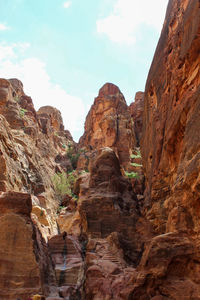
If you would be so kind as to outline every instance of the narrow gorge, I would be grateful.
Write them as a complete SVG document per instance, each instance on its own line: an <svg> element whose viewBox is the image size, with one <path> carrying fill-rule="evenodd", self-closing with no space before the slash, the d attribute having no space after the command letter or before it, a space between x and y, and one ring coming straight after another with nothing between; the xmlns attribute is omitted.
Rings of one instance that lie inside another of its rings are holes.
<svg viewBox="0 0 200 300"><path fill-rule="evenodd" d="M24 93L22 81L15 79L0 79L0 259L0 300L63 300L200 300L200 86L200 0L169 0L164 24L148 76L144 93L140 91L136 93L134 102L128 106L120 89L112 83L105 83L100 89L86 118L84 132L78 143L74 141L69 131L64 128L60 111L50 106L45 106L36 111L32 99Z"/></svg>

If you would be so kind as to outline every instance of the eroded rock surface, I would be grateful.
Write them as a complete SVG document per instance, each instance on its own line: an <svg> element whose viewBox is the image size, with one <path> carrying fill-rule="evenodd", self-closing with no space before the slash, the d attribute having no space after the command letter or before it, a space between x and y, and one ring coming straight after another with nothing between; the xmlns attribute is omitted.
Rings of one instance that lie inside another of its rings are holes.
<svg viewBox="0 0 200 300"><path fill-rule="evenodd" d="M73 140L68 132L64 130L62 119L59 111L52 107L42 107L37 114L35 110L31 98L25 95L23 91L23 85L19 80L15 79L8 80L0 79L0 135L1 139L0 148L0 165L1 169L0 180L0 191L6 191L10 190L30 193L32 194L33 206L38 206L43 210L45 214L51 215L48 221L47 229L44 230L44 235L48 235L57 232L57 226L55 222L58 203L55 198L55 193L53 183L53 179L56 172L66 171L68 167L71 168L71 163L66 155L66 151L68 144L73 144ZM63 160L58 160L58 156L63 157ZM37 221L37 213L34 219Z"/></svg>
<svg viewBox="0 0 200 300"><path fill-rule="evenodd" d="M199 299L199 220L199 204L200 194L198 189L200 181L199 175L200 167L200 137L198 129L200 125L199 113L200 109L200 78L199 73L200 59L199 55L200 51L200 10L198 1L178 1L170 0L164 25L147 81L145 93L145 106L143 119L144 125L142 147L144 170L146 178L145 200L144 205L145 215L152 225L157 236L147 244L140 264L138 268L139 273L131 299L176 299Z"/></svg>
<svg viewBox="0 0 200 300"><path fill-rule="evenodd" d="M200 180L199 176L200 166L200 134L198 129L200 125L199 110L200 112L200 78L199 73L200 59L199 55L200 45L199 35L200 31L200 18L199 5L198 1L170 1L168 7L165 23L149 74L146 86L145 98L144 131L143 144L142 148L145 174L146 176L145 204L148 211L148 216L151 220L157 233L162 233L169 231L184 230L191 234L199 234L199 228L197 220L199 217L198 213L199 189Z"/></svg>
<svg viewBox="0 0 200 300"><path fill-rule="evenodd" d="M134 125L134 130L137 142L137 146L139 147L140 145L140 141L142 136L143 122L144 103L144 93L142 92L137 92L135 96L135 100L129 107L130 112Z"/></svg>
<svg viewBox="0 0 200 300"><path fill-rule="evenodd" d="M119 158L121 164L125 166L129 163L131 151L133 150L136 142L135 136L133 128L131 121L131 117L125 100L123 95L117 86L110 83L106 83L99 91L99 95L95 100L87 116L85 124L85 130L84 134L81 138L79 143L80 147L84 147L91 152L91 150L97 150L103 147L109 147L113 149L116 153Z"/></svg>
<svg viewBox="0 0 200 300"><path fill-rule="evenodd" d="M16 79L7 80L0 79L0 212L0 298L13 300L18 297L23 300L35 294L35 299L41 299L44 294L50 300L68 299L73 300L200 300L199 202L200 170L200 140L199 129L200 93L199 58L200 49L199 32L200 10L198 1L178 0L170 0L163 29L149 74L144 95L141 91L136 94L135 102L128 107L122 94L117 86L107 83L101 88L87 117L85 125L85 132L78 146L74 143L69 132L64 129L60 112L54 108L47 106L35 111L31 98L24 94L22 83ZM52 177L57 173L72 171L77 166L76 179L70 194L63 195L60 209ZM142 140L142 158L138 151ZM145 182L143 176L143 169L145 174Z"/></svg>
<svg viewBox="0 0 200 300"><path fill-rule="evenodd" d="M65 155L68 144L73 145L73 141L69 132L64 130L61 115L57 109L50 107L40 109L39 114L35 110L31 98L25 95L23 91L23 85L19 80L15 79L8 80L0 79L0 165L1 169L0 180L0 220L1 226L0 249L0 286L0 297L2 300L7 299L17 299L17 297L24 300L35 294L53 295L58 296L57 287L54 270L48 250L47 238L52 235L58 233L58 228L56 220L57 216L57 209L59 204L53 182L53 178L56 172L62 172L66 170L66 165L72 168L71 163ZM44 125L41 120L46 110L46 126L44 131ZM62 159L62 164L56 159L58 155L65 157L65 165Z"/></svg>
<svg viewBox="0 0 200 300"><path fill-rule="evenodd" d="M49 286L55 285L55 278L53 269L46 245L42 237L37 228L34 227L30 215L32 207L31 198L30 194L15 192L7 192L0 195L0 251L0 299L4 300L9 299L11 300L19 298L25 300L30 296L37 293L44 294L49 292Z"/></svg>
<svg viewBox="0 0 200 300"><path fill-rule="evenodd" d="M63 232L62 234L52 237L49 241L49 247L50 251L55 267L56 279L60 296L64 298L71 297L75 300L81 299L81 294L83 294L84 269L84 265L81 246L78 239Z"/></svg>

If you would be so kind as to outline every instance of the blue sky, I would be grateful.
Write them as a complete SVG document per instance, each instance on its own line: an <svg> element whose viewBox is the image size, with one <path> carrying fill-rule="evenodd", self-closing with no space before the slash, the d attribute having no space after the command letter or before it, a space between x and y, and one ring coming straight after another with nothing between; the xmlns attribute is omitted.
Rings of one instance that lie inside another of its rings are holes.
<svg viewBox="0 0 200 300"><path fill-rule="evenodd" d="M163 23L168 0L84 0L73 0L69 1L57 0L0 0L0 77L9 78L15 77L22 80L26 93L32 97L36 109L44 105L52 105L61 110L66 129L70 130L76 142L83 132L85 117L99 90L104 83L111 82L119 86L126 99L127 103L132 103L136 92L144 89L147 76Z"/></svg>

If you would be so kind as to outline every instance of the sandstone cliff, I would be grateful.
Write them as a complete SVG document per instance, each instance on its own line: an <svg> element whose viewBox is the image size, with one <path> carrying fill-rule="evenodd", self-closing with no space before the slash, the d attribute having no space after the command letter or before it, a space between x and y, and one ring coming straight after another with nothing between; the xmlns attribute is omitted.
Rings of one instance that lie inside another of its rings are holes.
<svg viewBox="0 0 200 300"><path fill-rule="evenodd" d="M64 129L60 112L54 108L47 106L35 111L31 98L24 94L22 83L16 79L6 80L0 78L0 169L0 299L25 300L29 297L35 295L35 299L42 299L42 295L51 300L67 299L80 300L200 300L200 270L199 232L200 140L199 130L200 92L199 58L200 48L200 10L198 0L170 0L162 32L149 73L144 94L138 91L134 102L128 107L124 98L118 87L108 82L102 87L89 112L85 124L85 132L78 145L73 140L69 132Z"/></svg>
<svg viewBox="0 0 200 300"><path fill-rule="evenodd" d="M0 299L16 299L17 296L24 300L32 294L39 292L49 294L51 285L54 288L56 282L50 256L49 256L46 242L48 237L58 233L58 229L56 220L57 216L57 209L59 205L53 180L56 172L62 172L72 168L71 162L66 155L66 150L69 144L75 146L73 141L69 132L64 130L61 115L57 109L50 107L41 108L37 113L35 110L31 98L25 95L23 91L23 85L19 80L15 79L8 80L0 79L0 165L1 169L0 180L0 190L2 194L0 200L0 205L1 209L0 214L1 232L0 247L1 249L0 260L1 269L0 274L1 278ZM57 159L58 155L63 157L62 162Z"/></svg>
<svg viewBox="0 0 200 300"><path fill-rule="evenodd" d="M199 230L196 220L198 219L197 204L199 197L199 164L200 136L199 134L200 82L199 70L200 66L200 51L199 30L200 23L199 1L170 1L168 7L164 27L162 33L149 74L146 85L143 135L142 148L145 174L146 176L145 205L148 212L148 218L151 219L157 233L162 233L179 230L188 232L190 234L198 234Z"/></svg>
<svg viewBox="0 0 200 300"><path fill-rule="evenodd" d="M121 165L126 167L128 163L129 165L130 156L136 144L135 134L133 128L129 111L125 100L123 95L117 86L110 83L106 83L99 91L99 95L95 100L87 116L85 123L85 131L79 142L80 147L84 147L91 152L91 150L95 150L99 149L103 147L109 147L113 149L119 158Z"/></svg>

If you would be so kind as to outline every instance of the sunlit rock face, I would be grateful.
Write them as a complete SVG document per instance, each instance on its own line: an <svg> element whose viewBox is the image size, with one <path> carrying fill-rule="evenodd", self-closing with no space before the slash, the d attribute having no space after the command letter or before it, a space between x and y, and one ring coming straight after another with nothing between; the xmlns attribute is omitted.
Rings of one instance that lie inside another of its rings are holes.
<svg viewBox="0 0 200 300"><path fill-rule="evenodd" d="M8 80L4 79L0 79L0 166L1 170L0 175L0 220L1 226L0 249L0 286L0 299L17 299L17 297L23 300L34 294L49 294L52 287L56 291L56 284L54 271L48 251L47 241L49 236L59 233L56 221L57 217L58 200L54 189L53 178L56 172L62 172L72 167L70 162L66 155L66 149L69 142L72 146L74 143L69 132L64 130L61 116L57 109L50 107L46 108L46 117L45 131L41 119L45 110L43 107L38 114L34 108L31 98L25 95L21 81L14 79ZM63 158L60 160L57 159L58 156ZM57 291L53 294L58 295Z"/></svg>
<svg viewBox="0 0 200 300"><path fill-rule="evenodd" d="M198 248L199 242L199 201L200 197L199 188L200 180L199 176L200 166L200 136L199 132L200 120L199 116L200 106L200 89L199 64L200 38L199 40L200 22L199 1L176 1L169 1L165 22L149 74L146 85L144 100L142 151L145 176L146 176L145 185L144 215L150 222L153 227L156 236L145 245L145 250L138 268L138 273L130 299L199 299L199 293L200 273L199 269L200 253Z"/></svg>
<svg viewBox="0 0 200 300"><path fill-rule="evenodd" d="M200 103L200 81L199 70L200 62L199 51L200 47L199 32L199 24L200 18L199 5L198 1L169 1L164 27L161 35L147 81L145 95L145 105L142 150L146 180L146 188L145 192L146 200L145 204L148 211L148 217L152 220L155 230L159 233L179 230L186 231L190 234L198 234L200 228L197 221L199 219L198 206L199 193L200 147L200 133L199 129L200 123L199 113Z"/></svg>
<svg viewBox="0 0 200 300"><path fill-rule="evenodd" d="M137 92L134 102L128 107L122 94L117 86L108 82L101 88L86 118L85 132L78 145L74 143L70 133L64 129L61 114L56 108L46 106L35 111L31 98L24 94L22 83L16 79L0 79L0 276L0 299L5 300L26 300L31 296L38 300L45 296L47 300L86 300L200 300L199 202L200 198L200 130L200 96L199 55L200 51L199 26L200 17L198 1L180 0L170 0L164 25L147 81L145 93ZM72 157L75 153L80 155L76 171L77 180L72 184L70 195L66 192L59 203L53 181L55 173L70 172L74 167ZM129 179L127 174L134 171L141 177ZM138 153L141 146L142 157Z"/></svg>
<svg viewBox="0 0 200 300"><path fill-rule="evenodd" d="M56 108L50 107L43 107L36 113L33 104L32 99L24 94L21 81L14 79L7 80L5 79L0 79L0 135L1 139L0 148L0 165L1 169L0 180L0 191L7 191L12 190L22 192L26 192L32 194L33 206L38 206L44 213L47 217L44 230L44 235L47 236L52 233L57 232L56 217L56 212L58 204L55 198L55 193L52 180L56 172L60 172L65 171L71 168L71 163L66 155L67 145L74 143L69 132L64 130L61 114ZM35 223L41 217L34 210L33 214Z"/></svg>
<svg viewBox="0 0 200 300"><path fill-rule="evenodd" d="M27 299L32 294L49 292L49 285L55 285L54 273L47 247L41 235L38 230L33 224L31 218L31 212L32 206L30 194L15 192L8 192L0 194L0 299L15 299L18 297L21 299Z"/></svg>
<svg viewBox="0 0 200 300"><path fill-rule="evenodd" d="M129 284L125 285L127 280L132 280L136 274L135 267L139 264L144 243L152 236L151 229L148 223L141 216L137 198L133 191L130 182L125 178L121 174L119 161L114 151L110 148L106 147L99 150L95 153L90 161L89 172L90 170L89 180L81 185L78 209L82 220L82 230L88 241L85 254L86 256L86 278L85 285L86 297L93 299L116 299L121 299L119 294L123 291L124 297L127 297L132 290Z"/></svg>
<svg viewBox="0 0 200 300"><path fill-rule="evenodd" d="M84 134L81 138L79 143L80 147L86 147L87 150L97 150L103 147L111 147L116 153L119 158L121 164L126 167L129 162L131 152L135 145L136 141L134 132L133 127L131 121L131 117L125 100L123 95L117 86L110 83L106 83L99 91L99 95L95 98L94 103L91 108L87 116L85 124L85 130Z"/></svg>

